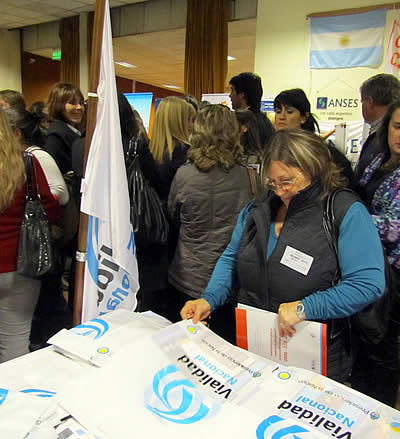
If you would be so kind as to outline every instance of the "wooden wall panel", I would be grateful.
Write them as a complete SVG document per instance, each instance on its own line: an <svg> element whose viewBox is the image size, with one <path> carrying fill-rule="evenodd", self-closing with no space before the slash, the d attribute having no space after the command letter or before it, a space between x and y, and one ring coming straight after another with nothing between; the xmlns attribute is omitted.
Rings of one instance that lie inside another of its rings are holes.
<svg viewBox="0 0 400 439"><path fill-rule="evenodd" d="M133 89L133 80L117 76L116 77L116 84L117 90L121 91L123 93L131 93Z"/></svg>
<svg viewBox="0 0 400 439"><path fill-rule="evenodd" d="M22 51L22 61L21 65L22 81L22 89L25 99L27 110L31 104L37 101L42 101L46 102L48 97L49 92L52 86L60 80L61 69L61 65L59 61L54 61L48 58L43 57Z"/></svg>

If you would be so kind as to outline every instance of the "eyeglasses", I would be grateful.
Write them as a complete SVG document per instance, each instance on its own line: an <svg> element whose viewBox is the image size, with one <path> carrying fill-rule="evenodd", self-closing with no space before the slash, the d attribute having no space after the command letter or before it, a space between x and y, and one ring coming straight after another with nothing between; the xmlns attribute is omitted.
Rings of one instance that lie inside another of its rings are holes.
<svg viewBox="0 0 400 439"><path fill-rule="evenodd" d="M279 183L276 184L267 180L266 185L266 186L269 190L276 191L281 188L284 192L285 191L289 190L296 182L300 175L302 175L302 172L300 171L297 176L289 180L283 181Z"/></svg>

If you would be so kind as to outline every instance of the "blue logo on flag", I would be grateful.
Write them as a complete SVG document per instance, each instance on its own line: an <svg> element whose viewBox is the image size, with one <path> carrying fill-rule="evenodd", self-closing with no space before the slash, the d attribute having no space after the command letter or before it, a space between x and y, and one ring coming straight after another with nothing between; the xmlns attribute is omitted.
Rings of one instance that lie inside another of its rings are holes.
<svg viewBox="0 0 400 439"><path fill-rule="evenodd" d="M285 419L275 415L273 415L263 421L258 427L256 431L257 439L264 439L269 438L278 439L318 439L313 433L306 429L298 425L293 424L289 421Z"/></svg>
<svg viewBox="0 0 400 439"><path fill-rule="evenodd" d="M87 262L88 270L92 279L97 286L98 278L98 261L97 254L94 249L93 240L93 227L95 233L96 245L98 244L99 222L98 218L94 218L93 216L89 216L88 225L87 248Z"/></svg>
<svg viewBox="0 0 400 439"><path fill-rule="evenodd" d="M170 365L157 372L154 377L152 385L145 393L145 404L148 409L161 418L174 423L181 424L191 424L200 421L217 410L217 407L209 407L203 403L204 398L200 391L188 380L184 378L182 373L174 365Z"/></svg>
<svg viewBox="0 0 400 439"><path fill-rule="evenodd" d="M317 100L317 109L327 109L327 104L328 98L326 97L318 97Z"/></svg>
<svg viewBox="0 0 400 439"><path fill-rule="evenodd" d="M26 389L19 391L22 393L29 394L34 396L46 398L50 398L54 396L56 393L56 392L40 389Z"/></svg>
<svg viewBox="0 0 400 439"><path fill-rule="evenodd" d="M72 332L78 335L85 336L95 339L95 340L103 336L109 329L109 325L105 320L99 319L93 319L88 322L84 324L79 325L71 329L71 333Z"/></svg>

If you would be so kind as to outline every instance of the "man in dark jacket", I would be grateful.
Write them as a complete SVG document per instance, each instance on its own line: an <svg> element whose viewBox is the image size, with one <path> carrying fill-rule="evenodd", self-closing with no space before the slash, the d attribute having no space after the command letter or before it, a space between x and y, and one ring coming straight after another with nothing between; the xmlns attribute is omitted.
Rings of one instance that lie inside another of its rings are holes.
<svg viewBox="0 0 400 439"><path fill-rule="evenodd" d="M382 73L384 74L378 74L364 81L360 88L362 107L362 114L365 122L370 125L370 129L368 137L363 145L359 160L354 175L354 183L357 186L366 168L380 151L379 139L377 135L381 122L389 107L393 102L400 99L400 82L394 75Z"/></svg>
<svg viewBox="0 0 400 439"><path fill-rule="evenodd" d="M234 110L241 109L248 109L252 111L255 116L259 132L261 144L263 147L267 144L274 133L274 129L270 121L260 109L261 107L261 100L263 92L261 81L261 78L256 74L249 72L245 72L233 77L230 79L231 90L230 97Z"/></svg>

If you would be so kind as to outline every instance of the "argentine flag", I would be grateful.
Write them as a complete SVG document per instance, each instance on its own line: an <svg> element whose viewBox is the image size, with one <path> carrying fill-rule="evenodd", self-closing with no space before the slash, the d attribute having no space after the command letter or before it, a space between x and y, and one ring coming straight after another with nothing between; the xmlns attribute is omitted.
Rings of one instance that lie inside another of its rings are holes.
<svg viewBox="0 0 400 439"><path fill-rule="evenodd" d="M386 21L386 9L378 9L378 10L357 14L353 14L340 16L322 17L312 17L310 23L310 67L314 69L330 69L371 66L375 66L380 64L382 57L382 47L384 32Z"/></svg>

